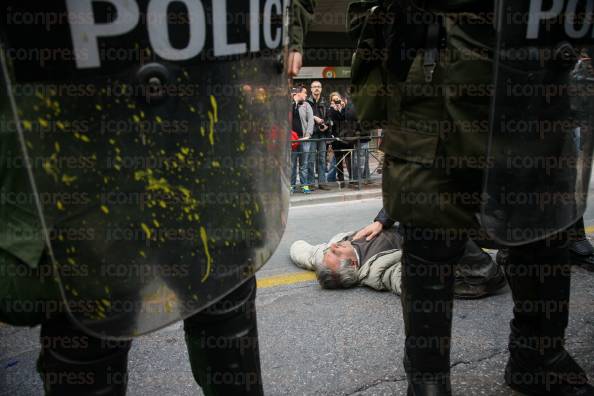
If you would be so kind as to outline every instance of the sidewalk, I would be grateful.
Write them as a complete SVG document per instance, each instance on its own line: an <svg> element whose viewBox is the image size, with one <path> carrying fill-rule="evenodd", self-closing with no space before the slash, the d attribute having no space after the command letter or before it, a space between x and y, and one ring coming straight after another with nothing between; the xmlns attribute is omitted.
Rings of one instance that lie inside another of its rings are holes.
<svg viewBox="0 0 594 396"><path fill-rule="evenodd" d="M303 194L299 188L290 196L290 203L292 207L326 203L350 201L356 200L377 198L381 198L381 178L374 178L369 181L369 184L362 183L360 191L356 186L343 186L341 189L337 181L326 184L331 190L324 190L316 189L310 194Z"/></svg>

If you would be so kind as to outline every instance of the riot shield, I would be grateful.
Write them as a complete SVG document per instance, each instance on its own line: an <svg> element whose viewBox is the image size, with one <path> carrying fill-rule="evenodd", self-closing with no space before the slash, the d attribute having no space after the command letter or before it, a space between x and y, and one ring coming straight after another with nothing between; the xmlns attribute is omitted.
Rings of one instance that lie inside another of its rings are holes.
<svg viewBox="0 0 594 396"><path fill-rule="evenodd" d="M594 44L591 27L594 2L551 1L503 0L498 2L496 14L498 36L495 52L495 76L490 125L491 131L488 152L489 167L486 173L481 217L483 227L497 242L507 245L518 245L545 238L571 225L581 217L585 210L590 178L593 145L592 124L594 113L594 77L590 55Z"/></svg>
<svg viewBox="0 0 594 396"><path fill-rule="evenodd" d="M37 24L4 23L2 29L2 60L4 92L9 94L11 107L3 110L5 119L13 119L28 165L44 233L69 313L88 333L107 338L125 338L150 332L200 311L236 288L266 262L278 244L284 230L288 208L288 89L281 62L286 39L288 1L215 1L67 0L60 2L29 3L12 1L5 5L7 18L30 15Z"/></svg>

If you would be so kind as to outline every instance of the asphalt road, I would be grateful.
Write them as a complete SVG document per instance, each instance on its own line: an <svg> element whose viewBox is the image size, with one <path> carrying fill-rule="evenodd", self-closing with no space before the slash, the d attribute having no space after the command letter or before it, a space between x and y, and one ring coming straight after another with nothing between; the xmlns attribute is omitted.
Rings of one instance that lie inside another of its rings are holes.
<svg viewBox="0 0 594 396"><path fill-rule="evenodd" d="M325 241L337 232L357 228L369 223L380 207L381 200L372 200L298 207L291 209L286 233L277 251L270 261L257 275L261 284L257 300L263 376L266 395L405 395L406 382L401 362L403 338L400 303L397 296L364 288L336 291L321 290L316 281L300 279L294 275L304 272L291 264L288 255L289 244L298 238L318 243ZM452 360L454 395L510 395L503 382L502 373L507 357L508 322L511 317L511 301L509 292L478 301L455 301ZM130 381L128 394L133 396L194 395L202 394L193 380L188 362L180 323L136 340L130 354ZM38 352L38 330L0 327L0 395L41 395L41 383L33 371ZM567 347L594 381L594 274L575 268L573 280L570 324L567 333Z"/></svg>

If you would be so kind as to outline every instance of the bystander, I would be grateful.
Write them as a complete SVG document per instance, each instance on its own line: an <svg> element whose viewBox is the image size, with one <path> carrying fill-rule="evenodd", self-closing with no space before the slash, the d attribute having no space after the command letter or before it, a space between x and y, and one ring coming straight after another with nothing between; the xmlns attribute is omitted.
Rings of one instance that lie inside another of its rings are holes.
<svg viewBox="0 0 594 396"><path fill-rule="evenodd" d="M330 189L325 185L326 181L326 155L327 141L323 140L329 136L330 129L326 122L328 109L326 102L322 95L322 85L320 81L316 80L311 83L311 94L307 101L312 108L314 116L314 129L312 137L314 140L310 143L311 151L308 162L308 169L309 183L313 186L316 182L316 172L317 174L317 188L324 190Z"/></svg>
<svg viewBox="0 0 594 396"><path fill-rule="evenodd" d="M308 173L308 157L311 150L309 140L312 136L314 125L313 110L306 100L307 96L307 89L302 86L291 89L293 101L293 106L291 123L292 129L301 141L294 151L291 152L291 192L294 192L297 179L297 163L298 165L300 182L303 193L307 194L311 193L308 184L309 180Z"/></svg>

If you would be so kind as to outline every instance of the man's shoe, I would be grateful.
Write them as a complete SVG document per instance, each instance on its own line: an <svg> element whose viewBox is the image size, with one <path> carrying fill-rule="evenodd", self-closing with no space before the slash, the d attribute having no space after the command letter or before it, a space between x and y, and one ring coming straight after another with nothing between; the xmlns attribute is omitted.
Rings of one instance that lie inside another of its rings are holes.
<svg viewBox="0 0 594 396"><path fill-rule="evenodd" d="M511 388L528 396L594 396L594 387L588 383L587 376L581 368L564 349L559 354L536 368L530 368L524 367L510 355L505 371L505 382Z"/></svg>
<svg viewBox="0 0 594 396"><path fill-rule="evenodd" d="M454 297L460 299L477 299L496 294L506 287L507 283L503 271L500 266L497 266L497 270L496 274L485 282L484 283L474 284L467 281L463 278L456 278L454 286Z"/></svg>
<svg viewBox="0 0 594 396"><path fill-rule="evenodd" d="M312 190L307 186L303 186L302 189L302 193L305 194L311 194L312 192Z"/></svg>
<svg viewBox="0 0 594 396"><path fill-rule="evenodd" d="M295 188L296 187L292 186L290 188L290 194L293 194L295 192Z"/></svg>
<svg viewBox="0 0 594 396"><path fill-rule="evenodd" d="M318 187L320 190L325 190L327 191L332 189L329 186L320 184Z"/></svg>
<svg viewBox="0 0 594 396"><path fill-rule="evenodd" d="M298 240L293 243L290 248L290 257L294 264L303 269L314 270L316 265L320 265L323 258L323 250L327 244L312 245L303 240Z"/></svg>

